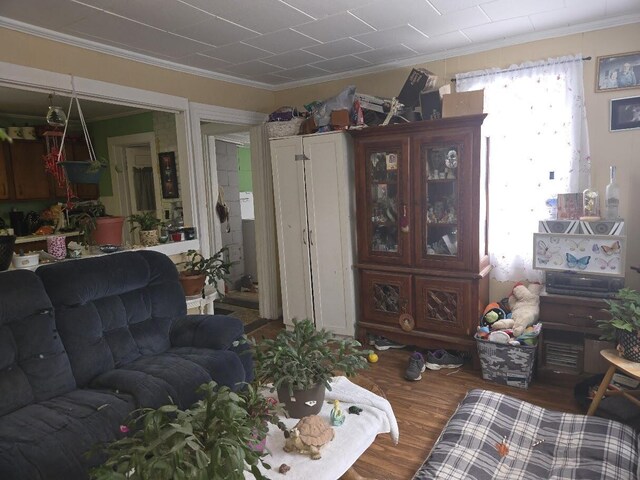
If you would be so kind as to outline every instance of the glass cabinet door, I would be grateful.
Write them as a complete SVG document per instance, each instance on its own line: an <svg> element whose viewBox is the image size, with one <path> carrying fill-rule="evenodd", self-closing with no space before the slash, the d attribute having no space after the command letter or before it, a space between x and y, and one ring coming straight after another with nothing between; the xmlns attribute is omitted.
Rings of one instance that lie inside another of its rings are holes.
<svg viewBox="0 0 640 480"><path fill-rule="evenodd" d="M363 227L360 231L366 232L365 245L360 250L363 261L370 261L408 264L410 260L409 237L409 211L407 203L408 189L407 162L406 151L403 145L386 145L367 148L365 152L364 185L363 193L365 208L359 211L366 212L363 218L358 219Z"/></svg>

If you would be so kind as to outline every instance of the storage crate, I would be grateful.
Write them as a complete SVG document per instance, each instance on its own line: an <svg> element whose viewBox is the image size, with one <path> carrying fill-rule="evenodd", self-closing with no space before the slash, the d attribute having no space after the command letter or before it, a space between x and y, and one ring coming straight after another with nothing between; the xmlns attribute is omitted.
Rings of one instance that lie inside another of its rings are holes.
<svg viewBox="0 0 640 480"><path fill-rule="evenodd" d="M288 136L294 136L298 134L301 126L305 119L301 117L294 117L288 121L281 121L267 122L267 129L269 138L276 138Z"/></svg>
<svg viewBox="0 0 640 480"><path fill-rule="evenodd" d="M528 387L533 375L534 369L537 346L527 346L523 345L519 346L491 342L487 340L476 338L478 352L481 365L483 379L496 383L526 389Z"/></svg>

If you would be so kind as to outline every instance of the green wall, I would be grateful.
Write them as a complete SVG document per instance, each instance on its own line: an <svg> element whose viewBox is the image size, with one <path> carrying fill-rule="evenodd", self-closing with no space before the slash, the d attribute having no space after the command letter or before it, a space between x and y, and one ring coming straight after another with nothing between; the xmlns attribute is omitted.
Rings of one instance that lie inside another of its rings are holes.
<svg viewBox="0 0 640 480"><path fill-rule="evenodd" d="M142 133L153 132L153 116L152 112L138 114L129 116L93 122L88 124L88 128L95 153L98 159L108 160L109 156L107 140L111 137ZM107 168L100 179L100 194L107 196L113 195L110 172Z"/></svg>
<svg viewBox="0 0 640 480"><path fill-rule="evenodd" d="M241 146L237 148L238 168L238 183L240 192L252 192L252 184L251 161L250 147L243 147Z"/></svg>

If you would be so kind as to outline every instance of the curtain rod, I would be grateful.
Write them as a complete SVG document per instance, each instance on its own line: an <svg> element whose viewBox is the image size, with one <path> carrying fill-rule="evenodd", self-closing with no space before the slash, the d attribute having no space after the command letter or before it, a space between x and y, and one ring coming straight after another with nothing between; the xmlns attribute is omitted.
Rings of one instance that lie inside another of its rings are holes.
<svg viewBox="0 0 640 480"><path fill-rule="evenodd" d="M503 69L496 72L491 72L491 74L496 73L502 73L510 71L519 71L534 68L536 68L540 65L531 65L533 66L528 66L511 69ZM567 60L559 62L551 62L547 64L550 65L555 63L559 64L568 63L572 63L576 61L588 61L593 58L589 55L588 57L584 57L580 59ZM484 76L489 74L481 73L482 74L472 75L466 78L474 78ZM450 81L452 82L456 82L456 78L451 78Z"/></svg>

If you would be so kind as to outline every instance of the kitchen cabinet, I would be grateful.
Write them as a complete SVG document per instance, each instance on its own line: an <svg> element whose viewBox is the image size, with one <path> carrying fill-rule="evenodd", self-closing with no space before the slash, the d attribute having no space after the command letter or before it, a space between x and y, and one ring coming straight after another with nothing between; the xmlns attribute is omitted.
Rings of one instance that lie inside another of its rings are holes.
<svg viewBox="0 0 640 480"><path fill-rule="evenodd" d="M14 140L9 146L12 176L14 191L14 198L17 200L38 200L49 199L52 195L50 176L45 172L43 157L46 153L46 147L44 143L40 141Z"/></svg>
<svg viewBox="0 0 640 480"><path fill-rule="evenodd" d="M353 159L351 138L345 132L331 132L322 134L288 137L270 140L271 153L284 323L290 327L293 320L312 319L317 327L342 335L355 335L355 293L353 263L354 247Z"/></svg>
<svg viewBox="0 0 640 480"><path fill-rule="evenodd" d="M5 149L0 147L0 200L5 200L10 198L9 186L9 182L8 163L6 154Z"/></svg>
<svg viewBox="0 0 640 480"><path fill-rule="evenodd" d="M475 353L474 335L481 314L488 301L489 274L490 270L487 239L487 195L488 139L482 135L481 128L485 115L473 115L352 131L355 153L357 224L357 267L360 282L358 336L365 342L368 335L381 335L401 343L430 348L448 348Z"/></svg>

